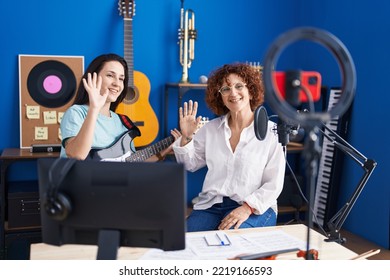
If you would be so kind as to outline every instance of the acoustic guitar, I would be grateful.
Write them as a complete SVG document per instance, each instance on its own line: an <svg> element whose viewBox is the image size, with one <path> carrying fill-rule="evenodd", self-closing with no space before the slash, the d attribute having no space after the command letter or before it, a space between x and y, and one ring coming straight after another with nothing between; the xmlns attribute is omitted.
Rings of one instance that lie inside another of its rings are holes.
<svg viewBox="0 0 390 280"><path fill-rule="evenodd" d="M133 140L136 147L141 147L146 146L153 142L156 138L159 130L159 123L155 113L149 102L150 82L146 75L138 71L134 71L134 64L132 28L132 20L135 13L135 0L119 0L118 5L119 10L124 19L124 57L128 64L129 84L128 90L125 98L116 111L117 113L127 115L141 131L141 136Z"/></svg>

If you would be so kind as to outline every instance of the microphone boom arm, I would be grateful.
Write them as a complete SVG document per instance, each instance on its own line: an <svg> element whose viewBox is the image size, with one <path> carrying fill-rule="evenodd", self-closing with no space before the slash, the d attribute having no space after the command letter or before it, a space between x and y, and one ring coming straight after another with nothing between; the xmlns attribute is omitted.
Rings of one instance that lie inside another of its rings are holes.
<svg viewBox="0 0 390 280"><path fill-rule="evenodd" d="M325 124L323 124L325 130L329 132L335 139L326 134L323 130L319 129L320 132L328 139L338 148L343 152L348 155L364 169L364 173L359 182L356 188L350 198L338 212L329 220L327 224L329 231L327 234L328 238L326 241L335 241L339 243L344 243L345 239L341 237L340 230L351 210L371 175L377 164L373 159L368 159L340 136Z"/></svg>

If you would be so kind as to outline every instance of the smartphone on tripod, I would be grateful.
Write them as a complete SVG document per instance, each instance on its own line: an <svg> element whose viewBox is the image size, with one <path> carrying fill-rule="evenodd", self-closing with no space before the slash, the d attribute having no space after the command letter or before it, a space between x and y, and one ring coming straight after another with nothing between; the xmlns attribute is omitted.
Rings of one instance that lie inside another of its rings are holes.
<svg viewBox="0 0 390 280"><path fill-rule="evenodd" d="M313 71L294 71L295 74L299 73L301 85L301 87L306 87L312 97L313 101L318 101L321 96L321 76L319 72ZM273 72L274 78L274 83L279 91L280 96L284 99L286 99L286 79L288 79L288 72L278 71ZM305 92L302 88L299 93L299 102L308 102L309 100Z"/></svg>

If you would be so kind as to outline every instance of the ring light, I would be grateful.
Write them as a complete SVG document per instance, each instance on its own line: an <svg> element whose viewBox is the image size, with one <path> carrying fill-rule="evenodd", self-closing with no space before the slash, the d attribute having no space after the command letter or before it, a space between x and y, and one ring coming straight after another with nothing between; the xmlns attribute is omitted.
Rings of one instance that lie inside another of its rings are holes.
<svg viewBox="0 0 390 280"><path fill-rule="evenodd" d="M265 98L271 108L278 113L281 117L293 122L297 122L302 125L314 126L319 123L326 122L334 117L342 115L349 107L354 97L356 86L356 75L354 63L347 49L341 41L333 35L323 30L315 28L306 27L293 29L279 36L273 43L266 54L264 64L263 73L263 77L265 89ZM275 87L272 73L281 52L286 46L296 41L304 39L316 42L321 44L331 51L336 58L341 71L342 83L341 89L342 93L339 102L327 112L317 113L311 112L303 114L299 114L296 109L282 99L279 95L275 93Z"/></svg>

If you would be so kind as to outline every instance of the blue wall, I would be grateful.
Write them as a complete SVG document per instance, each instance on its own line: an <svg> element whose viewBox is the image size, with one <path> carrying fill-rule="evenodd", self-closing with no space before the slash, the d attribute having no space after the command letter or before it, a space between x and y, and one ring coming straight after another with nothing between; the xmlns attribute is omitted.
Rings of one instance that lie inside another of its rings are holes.
<svg viewBox="0 0 390 280"><path fill-rule="evenodd" d="M385 36L389 34L390 22L388 15L390 4L386 0L374 5L367 1L356 2L351 0L339 1L299 1L279 0L271 1L243 0L238 2L234 0L185 0L185 8L195 10L197 35L195 59L189 71L190 81L197 82L200 75L207 75L219 65L235 61L262 61L268 47L277 36L293 27L304 25L319 27L329 31L339 38L349 49L356 65L358 81L349 138L350 143L368 157L373 158L378 162L378 166L343 227L384 247L389 247L389 176L387 160L390 151L382 142L390 136L383 120L389 120L389 111L385 107L389 100L385 72L388 68L390 43ZM116 0L79 0L59 1L47 0L31 1L8 1L0 10L0 32L2 39L0 55L2 86L0 101L3 106L1 129L4 134L0 141L0 150L9 147L19 147L19 111L18 54L53 55L84 55L86 65L98 54L112 52L123 54L123 18L119 15ZM160 139L163 134L164 83L180 81L181 69L178 56L177 33L180 18L180 0L136 0L136 13L133 20L134 56L134 69L145 73L151 81L150 103L160 120ZM283 66L292 65L319 69L324 76L324 84L336 87L341 80L337 75L338 71L328 54L318 55L316 50L288 54L286 60L280 60ZM361 174L353 162L348 162L344 172L344 181L340 202L348 198ZM34 165L26 168L13 168L10 179L35 177ZM189 194L194 196L199 189L204 170L190 175ZM176 110L170 102L170 121L167 130L175 126ZM193 92L190 97L202 100L204 96Z"/></svg>

